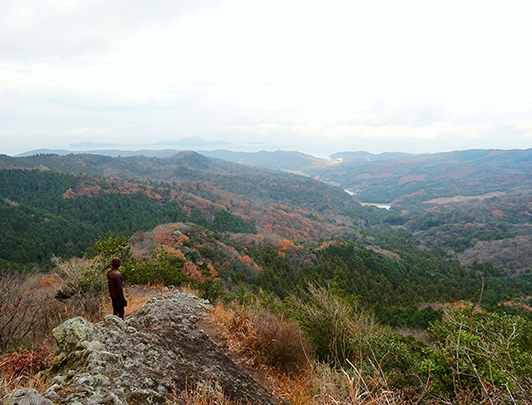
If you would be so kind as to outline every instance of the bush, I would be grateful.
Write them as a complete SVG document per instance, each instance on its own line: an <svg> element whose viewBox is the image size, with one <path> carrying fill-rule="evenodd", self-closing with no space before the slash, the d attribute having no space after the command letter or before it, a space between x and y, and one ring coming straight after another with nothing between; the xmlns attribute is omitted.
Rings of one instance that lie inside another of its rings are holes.
<svg viewBox="0 0 532 405"><path fill-rule="evenodd" d="M477 399L490 398L497 392L503 402L511 399L531 403L532 382L530 378L532 374L532 323L518 316L502 315L478 312L471 306L465 309L459 309L448 312L443 320L435 323L429 330L437 345L425 362L423 367L433 375L432 393L442 396L452 397L468 393L468 397Z"/></svg>
<svg viewBox="0 0 532 405"><path fill-rule="evenodd" d="M356 339L376 329L376 325L370 315L355 305L347 302L333 293L327 287L310 285L306 294L302 294L304 300L294 299L296 308L295 315L310 342L315 349L318 359L327 361L339 365L345 365L347 360L354 357Z"/></svg>
<svg viewBox="0 0 532 405"><path fill-rule="evenodd" d="M4 378L13 379L24 376L27 377L35 374L39 371L45 369L51 365L50 350L47 346L37 346L36 347L26 348L20 348L8 354L6 354L0 357L0 369Z"/></svg>
<svg viewBox="0 0 532 405"><path fill-rule="evenodd" d="M202 298L207 300L214 304L220 299L226 296L226 292L220 282L211 278L207 278L204 282L198 284L197 288L201 297Z"/></svg>
<svg viewBox="0 0 532 405"><path fill-rule="evenodd" d="M287 371L296 371L305 366L307 362L308 355L311 351L310 346L304 338L299 325L294 322L286 320L282 315L272 313L264 309L257 311L251 311L249 315L253 329L253 339L247 340L249 350L255 353L256 361Z"/></svg>
<svg viewBox="0 0 532 405"><path fill-rule="evenodd" d="M163 250L159 249L151 255L150 260L140 261L133 268L125 269L121 272L126 280L131 283L146 284L155 284L161 282L166 285L179 286L190 280L182 273L183 264L186 262L182 258L169 255Z"/></svg>
<svg viewBox="0 0 532 405"><path fill-rule="evenodd" d="M59 281L49 276L44 278L42 274L26 275L14 273L4 274L0 279L0 353L22 345L28 345L45 337L60 321L58 303L54 298Z"/></svg>
<svg viewBox="0 0 532 405"><path fill-rule="evenodd" d="M84 313L90 317L95 316L100 312L103 300L103 295L107 288L106 269L98 259L76 258L65 260L54 258L53 260L61 277L63 282L56 295L57 299L71 299L77 303Z"/></svg>
<svg viewBox="0 0 532 405"><path fill-rule="evenodd" d="M296 323L285 319L282 315L272 313L265 309L254 308L240 309L235 312L219 304L210 311L212 321L223 328L222 336L226 339L232 341L237 350L249 358L254 365L264 364L289 373L295 372L308 365L308 356L312 356L310 345L303 336L303 332Z"/></svg>

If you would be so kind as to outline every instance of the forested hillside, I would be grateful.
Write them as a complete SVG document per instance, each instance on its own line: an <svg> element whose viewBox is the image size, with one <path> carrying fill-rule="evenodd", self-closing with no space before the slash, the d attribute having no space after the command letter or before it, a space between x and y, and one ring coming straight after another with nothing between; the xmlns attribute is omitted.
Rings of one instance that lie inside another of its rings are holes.
<svg viewBox="0 0 532 405"><path fill-rule="evenodd" d="M412 242L420 248L440 249L446 257L456 259L466 266L471 266L476 262L493 264L502 274L513 275L530 273L532 260L531 220L532 216L532 150L471 150L444 153L416 155L401 153L384 153L376 155L365 152L343 152L332 155L335 161L330 164L291 152L232 153L216 151L219 156L264 166L288 169L290 161L297 163L298 170L349 190L362 202L389 203L393 207L385 218L380 218L377 222L403 227L414 235Z"/></svg>
<svg viewBox="0 0 532 405"><path fill-rule="evenodd" d="M196 223L217 231L256 233L277 238L282 237L304 241L314 241L352 233L359 224L373 220L376 211L363 208L350 196L341 190L311 179L285 173L251 168L208 158L194 153L185 153L166 159L140 157L130 158L115 158L91 155L44 155L21 158L0 157L0 184L1 218L4 235L0 250L2 262L17 267L21 265L38 265L48 261L53 254L61 256L78 255L97 237L110 231L123 236L151 229L161 223L184 221Z"/></svg>

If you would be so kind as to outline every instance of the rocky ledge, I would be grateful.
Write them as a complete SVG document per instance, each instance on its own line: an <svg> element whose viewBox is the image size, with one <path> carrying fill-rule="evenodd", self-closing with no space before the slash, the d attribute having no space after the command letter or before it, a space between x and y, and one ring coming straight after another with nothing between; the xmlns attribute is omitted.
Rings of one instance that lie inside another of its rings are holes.
<svg viewBox="0 0 532 405"><path fill-rule="evenodd" d="M51 385L42 398L33 390L19 390L2 399L5 404L37 403L42 404L98 404L115 405L138 404L165 404L171 397L178 404L180 393L199 385L207 392L223 392L226 397L244 404L278 404L277 400L263 387L257 383L237 364L228 357L221 348L197 327L196 321L202 317L210 304L190 294L176 293L166 297L152 297L140 311L123 320L110 314L103 321L93 324L80 317L68 320L53 331L58 345L57 363L49 372Z"/></svg>

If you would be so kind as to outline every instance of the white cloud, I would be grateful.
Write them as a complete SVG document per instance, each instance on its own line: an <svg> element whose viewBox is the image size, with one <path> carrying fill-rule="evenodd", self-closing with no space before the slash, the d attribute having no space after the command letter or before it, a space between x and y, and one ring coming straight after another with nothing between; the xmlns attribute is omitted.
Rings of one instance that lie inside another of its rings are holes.
<svg viewBox="0 0 532 405"><path fill-rule="evenodd" d="M142 0L6 0L0 3L0 113L2 145L6 133L19 133L23 150L44 140L27 134L44 133L57 145L100 140L142 144L147 137L158 142L193 135L215 140L218 135L242 145L246 141L271 142L275 147L358 148L361 142L377 151L411 147L429 150L474 147L529 147L532 130L525 121L532 113L532 62L528 55L528 38L532 37L532 3L527 1L489 2L451 0L437 3L418 0L367 2L340 0L321 2L294 0L251 2L247 0L188 1Z"/></svg>

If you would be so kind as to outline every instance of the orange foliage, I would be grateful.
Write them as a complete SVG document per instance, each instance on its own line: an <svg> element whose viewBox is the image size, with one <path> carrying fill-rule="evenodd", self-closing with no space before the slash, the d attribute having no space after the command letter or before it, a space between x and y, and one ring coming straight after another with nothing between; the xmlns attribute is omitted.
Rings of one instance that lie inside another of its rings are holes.
<svg viewBox="0 0 532 405"><path fill-rule="evenodd" d="M330 246L334 244L336 242L330 241L325 241L317 248L320 250L325 249Z"/></svg>
<svg viewBox="0 0 532 405"><path fill-rule="evenodd" d="M54 286L61 284L61 279L56 275L54 274L50 276L46 276L41 279L41 287L44 288Z"/></svg>
<svg viewBox="0 0 532 405"><path fill-rule="evenodd" d="M67 199L76 197L76 193L71 189L73 188L70 188L62 194L63 199Z"/></svg>
<svg viewBox="0 0 532 405"><path fill-rule="evenodd" d="M252 260L247 254L239 259L244 265L249 266L252 264Z"/></svg>
<svg viewBox="0 0 532 405"><path fill-rule="evenodd" d="M80 183L75 186L75 191L71 188L64 192L62 198L66 199L78 197L96 197L100 195L101 187L98 185L94 186L90 186Z"/></svg>
<svg viewBox="0 0 532 405"><path fill-rule="evenodd" d="M94 197L99 196L101 189L100 185L94 186L88 186L84 184L79 184L76 188L76 193L78 196L87 197Z"/></svg>
<svg viewBox="0 0 532 405"><path fill-rule="evenodd" d="M119 191L124 194L130 195L141 191L140 186L139 184L129 183L124 183L126 184L122 184L119 188Z"/></svg>
<svg viewBox="0 0 532 405"><path fill-rule="evenodd" d="M191 262L186 262L183 266L182 273L186 276L197 282L204 282L207 278L211 278L218 279L218 273L214 267L209 263L203 262L199 265L207 268L206 269L202 272L198 266ZM209 275L205 274L205 270L206 270L211 274Z"/></svg>
<svg viewBox="0 0 532 405"><path fill-rule="evenodd" d="M207 262L202 262L201 265L206 265L207 268L211 275L207 278L211 278L218 279L218 273L212 264Z"/></svg>
<svg viewBox="0 0 532 405"><path fill-rule="evenodd" d="M295 248L296 246L294 242L292 240L288 239L282 239L277 242L277 245L279 249L279 251L286 251L291 248Z"/></svg>
<svg viewBox="0 0 532 405"><path fill-rule="evenodd" d="M206 277L202 275L198 268L194 263L190 262L186 261L188 262L185 262L182 268L182 273L193 280L199 282L204 282L206 279Z"/></svg>
<svg viewBox="0 0 532 405"><path fill-rule="evenodd" d="M153 241L162 245L173 245L178 243L180 236L179 234L174 233L175 229L175 226L171 224L164 224L156 227L153 231Z"/></svg>
<svg viewBox="0 0 532 405"><path fill-rule="evenodd" d="M500 218L498 219L505 217L505 215L502 211L498 210L493 210L491 213L492 216L496 218Z"/></svg>
<svg viewBox="0 0 532 405"><path fill-rule="evenodd" d="M185 257L182 251L178 249L176 249L170 246L163 246L163 250L167 253L168 256L173 257L177 257L183 259L185 259Z"/></svg>
<svg viewBox="0 0 532 405"><path fill-rule="evenodd" d="M177 243L182 245L186 242L190 240L190 238L186 235L182 234L184 235L179 236L177 239Z"/></svg>

